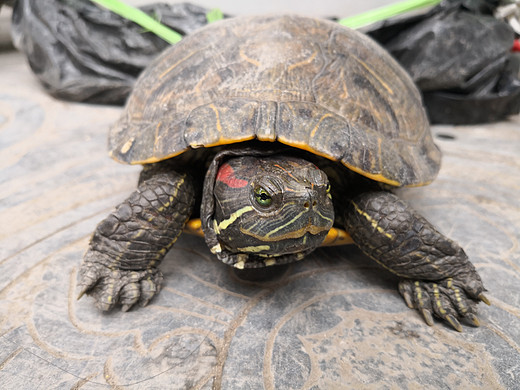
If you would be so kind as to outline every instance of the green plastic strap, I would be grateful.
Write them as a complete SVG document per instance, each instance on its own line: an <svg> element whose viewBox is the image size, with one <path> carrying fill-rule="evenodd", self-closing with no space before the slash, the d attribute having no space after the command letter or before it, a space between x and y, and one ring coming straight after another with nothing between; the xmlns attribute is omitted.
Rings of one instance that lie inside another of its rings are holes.
<svg viewBox="0 0 520 390"><path fill-rule="evenodd" d="M165 26L137 8L130 6L119 0L90 0L104 7L126 19L130 20L163 39L170 44L174 44L178 42L182 39L182 35ZM379 8L351 17L345 18L338 21L338 23L351 28L359 28L381 20L387 19L409 11L428 6L432 6L438 4L442 0L407 0L405 1ZM209 24L224 18L222 11L218 9L212 9L206 14L206 18Z"/></svg>
<svg viewBox="0 0 520 390"><path fill-rule="evenodd" d="M206 15L206 19L208 23L212 23L223 19L225 17L224 16L221 10L217 8L210 10Z"/></svg>
<svg viewBox="0 0 520 390"><path fill-rule="evenodd" d="M155 34L170 44L174 44L178 42L182 39L182 35L172 30L154 19L142 11L126 4L118 0L90 0L104 7L126 19L130 20L135 23L141 26L145 29Z"/></svg>
<svg viewBox="0 0 520 390"><path fill-rule="evenodd" d="M357 15L339 20L338 23L345 26L356 29L370 24L396 16L417 9L438 4L442 0L408 0L382 7Z"/></svg>

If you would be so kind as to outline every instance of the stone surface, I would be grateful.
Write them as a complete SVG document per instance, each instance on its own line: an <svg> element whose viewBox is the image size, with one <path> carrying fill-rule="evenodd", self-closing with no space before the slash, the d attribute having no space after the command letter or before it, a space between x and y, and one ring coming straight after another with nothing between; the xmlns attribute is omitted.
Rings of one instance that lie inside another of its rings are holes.
<svg viewBox="0 0 520 390"><path fill-rule="evenodd" d="M161 265L165 275L164 291L145 308L99 313L90 298L75 300L76 274L89 237L98 221L134 189L139 168L120 165L108 159L106 152L107 127L120 115L120 108L74 104L54 100L45 94L18 53L2 53L0 62L0 389L42 388L85 389L121 388L130 389L188 388L201 389L450 389L455 388L520 389L520 197L520 117L492 125L465 127L435 127L436 140L445 155L439 178L429 187L399 191L427 218L463 246L482 276L493 306L478 305L481 328L466 326L461 334L438 322L429 328L415 311L409 310L397 292L397 281L353 247L322 248L267 282L243 282L236 277L231 269L215 260L200 237L182 236Z"/></svg>

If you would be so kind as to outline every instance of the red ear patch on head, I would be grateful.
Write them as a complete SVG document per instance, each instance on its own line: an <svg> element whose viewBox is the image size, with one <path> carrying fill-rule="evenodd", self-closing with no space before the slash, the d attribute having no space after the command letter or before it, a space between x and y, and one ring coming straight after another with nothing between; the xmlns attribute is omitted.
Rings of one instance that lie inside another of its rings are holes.
<svg viewBox="0 0 520 390"><path fill-rule="evenodd" d="M249 184L247 180L240 179L236 177L233 168L229 164L225 163L219 168L217 175L216 180L222 182L232 188L240 188L244 187Z"/></svg>

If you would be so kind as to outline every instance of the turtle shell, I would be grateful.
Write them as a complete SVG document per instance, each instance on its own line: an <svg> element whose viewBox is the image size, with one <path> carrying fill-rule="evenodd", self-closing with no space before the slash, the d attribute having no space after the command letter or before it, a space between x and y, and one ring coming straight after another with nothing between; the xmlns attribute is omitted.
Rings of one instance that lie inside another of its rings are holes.
<svg viewBox="0 0 520 390"><path fill-rule="evenodd" d="M433 142L420 94L411 79L388 53L365 35L333 22L298 16L267 16L263 17L240 17L211 24L186 37L179 43L169 48L151 63L138 79L121 118L110 131L109 146L112 157L119 161L134 164L147 164L171 158L191 148L209 147L251 140L278 142L340 162L352 170L372 179L396 186L413 186L427 184L435 178L440 165L440 152Z"/></svg>

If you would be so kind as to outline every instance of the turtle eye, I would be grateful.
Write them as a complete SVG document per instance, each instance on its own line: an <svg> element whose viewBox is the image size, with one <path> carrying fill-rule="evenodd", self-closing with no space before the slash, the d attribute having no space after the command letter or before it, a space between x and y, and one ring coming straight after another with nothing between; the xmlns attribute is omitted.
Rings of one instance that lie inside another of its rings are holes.
<svg viewBox="0 0 520 390"><path fill-rule="evenodd" d="M330 193L331 187L330 183L327 183L326 189L326 193Z"/></svg>
<svg viewBox="0 0 520 390"><path fill-rule="evenodd" d="M272 198L270 194L264 188L259 186L254 189L254 194L255 200L259 205L263 207L267 207L271 205L272 201Z"/></svg>

